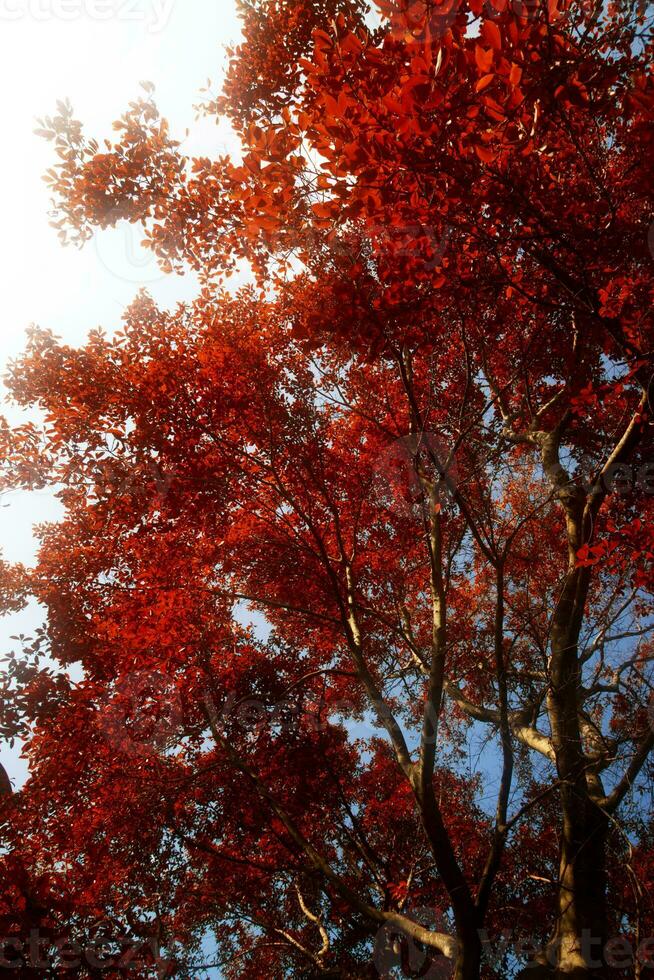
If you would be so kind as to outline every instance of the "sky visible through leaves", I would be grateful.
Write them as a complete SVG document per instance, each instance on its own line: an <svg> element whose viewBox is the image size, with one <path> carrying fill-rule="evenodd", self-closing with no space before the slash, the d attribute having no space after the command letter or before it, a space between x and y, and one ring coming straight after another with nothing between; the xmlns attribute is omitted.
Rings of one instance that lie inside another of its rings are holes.
<svg viewBox="0 0 654 980"><path fill-rule="evenodd" d="M0 4L0 76L5 94L5 125L13 149L0 160L3 227L0 248L3 277L3 322L0 331L0 363L3 375L9 362L23 350L30 323L50 329L70 345L82 344L89 330L100 325L108 334L119 328L121 315L142 286L161 304L170 307L195 295L194 275L163 277L152 256L141 248L138 230L130 226L98 232L86 249L62 248L49 221L49 191L41 177L52 164L52 147L35 133L38 118L56 111L56 100L68 99L91 134L110 132L112 122L142 90L139 83L146 80L155 84L157 102L186 151L192 154L221 155L234 147L232 132L209 119L194 120L193 110L209 80L217 92L225 62L224 46L238 39L240 31L233 0L142 0L130 4L115 0L110 5L72 4L65 19L55 3ZM32 525L58 518L60 509L52 494L11 492L0 499L0 539L6 560L31 563L36 548ZM23 613L0 621L2 647L8 647L10 635L31 634L41 618L38 609L31 607ZM0 759L17 785L24 780L26 771L18 749L1 746ZM7 418L18 421L21 415L6 405ZM99 19L94 12L110 8L111 16Z"/></svg>

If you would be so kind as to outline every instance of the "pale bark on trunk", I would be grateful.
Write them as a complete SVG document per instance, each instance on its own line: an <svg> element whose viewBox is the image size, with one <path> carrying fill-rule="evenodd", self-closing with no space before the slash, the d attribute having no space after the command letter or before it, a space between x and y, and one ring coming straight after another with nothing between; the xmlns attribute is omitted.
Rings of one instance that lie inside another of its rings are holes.
<svg viewBox="0 0 654 980"><path fill-rule="evenodd" d="M578 644L587 602L591 569L578 566L577 554L592 532L588 497L563 471L558 458L559 431L543 442L543 464L558 489L558 498L565 512L568 550L568 569L562 592L552 618L549 688L547 704L558 776L561 784L560 795L562 817L556 925L547 956L556 978L603 978L606 974L600 955L606 940L606 893L605 872L606 817L595 804L590 791L588 760L584 747L580 718L581 671Z"/></svg>

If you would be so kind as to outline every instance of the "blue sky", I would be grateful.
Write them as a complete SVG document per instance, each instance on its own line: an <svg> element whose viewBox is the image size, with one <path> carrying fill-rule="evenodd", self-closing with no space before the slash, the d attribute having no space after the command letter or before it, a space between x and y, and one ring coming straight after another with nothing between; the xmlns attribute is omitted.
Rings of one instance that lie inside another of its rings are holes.
<svg viewBox="0 0 654 980"><path fill-rule="evenodd" d="M101 325L108 333L119 328L121 314L142 285L164 306L195 295L194 277L163 277L148 252L141 249L138 229L126 227L99 232L83 249L62 248L49 222L50 196L41 175L54 163L52 145L34 135L38 117L55 113L55 100L68 98L90 136L111 137L111 122L124 112L129 101L142 94L139 84L143 79L155 83L157 103L188 154L218 155L235 146L229 127L208 119L196 120L195 108L208 81L218 90L226 61L224 46L238 40L240 32L234 0L0 0L0 81L3 93L5 150L0 159L0 191L3 231L0 237L0 267L2 271L2 325L0 331L0 374L25 346L25 330L33 323L51 329L67 343L82 344L89 330ZM33 524L58 518L58 503L47 493L10 493L0 497L0 544L7 559L31 564L35 551ZM11 633L30 634L41 618L36 607L18 616L0 620L0 649L7 649ZM0 746L0 759L16 783L23 781L26 769L16 749ZM12 421L21 417L7 404L2 408Z"/></svg>

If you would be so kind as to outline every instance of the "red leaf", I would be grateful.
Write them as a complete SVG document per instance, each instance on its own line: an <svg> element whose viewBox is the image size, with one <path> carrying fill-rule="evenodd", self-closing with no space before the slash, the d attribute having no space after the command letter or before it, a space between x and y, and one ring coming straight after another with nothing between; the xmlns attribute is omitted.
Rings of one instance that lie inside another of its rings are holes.
<svg viewBox="0 0 654 980"><path fill-rule="evenodd" d="M496 24L490 20L486 20L483 24L480 33L481 37L487 45L498 51L500 51L502 47L502 40L500 31Z"/></svg>
<svg viewBox="0 0 654 980"><path fill-rule="evenodd" d="M490 148L480 144L475 144L475 150L480 160L485 163L491 163L495 161L499 155L499 151Z"/></svg>
<svg viewBox="0 0 654 980"><path fill-rule="evenodd" d="M495 77L494 73L490 73L481 77L476 84L475 88L478 93L482 91L491 84Z"/></svg>
<svg viewBox="0 0 654 980"><path fill-rule="evenodd" d="M487 50L476 44L475 49L475 56L478 67L484 74L490 71L493 61L493 49L491 48Z"/></svg>

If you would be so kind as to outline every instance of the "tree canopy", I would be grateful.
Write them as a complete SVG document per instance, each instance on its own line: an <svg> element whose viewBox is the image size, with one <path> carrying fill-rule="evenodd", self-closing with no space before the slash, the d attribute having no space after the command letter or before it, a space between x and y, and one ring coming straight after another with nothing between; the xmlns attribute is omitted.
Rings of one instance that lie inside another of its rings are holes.
<svg viewBox="0 0 654 980"><path fill-rule="evenodd" d="M42 526L36 567L1 566L4 610L36 598L46 612L43 628L6 657L0 718L3 737L25 739L31 778L18 793L2 792L2 934L21 943L35 930L58 950L47 969L60 976L64 941L111 951L110 962L82 955L71 970L81 976L197 976L211 962L227 977L504 977L613 978L654 964L652 821L654 469L652 434L653 108L651 9L638 4L527 0L377 0L242 0L243 40L232 52L223 92L203 110L229 119L243 147L239 158L188 159L159 113L149 84L103 143L88 137L66 102L41 125L59 160L49 173L61 239L78 243L120 220L137 223L166 272L197 271L198 299L166 311L141 292L111 335L94 330L81 350L62 345L50 331L36 328L8 377L11 396L39 419L1 429L4 488L55 488L66 512L60 523ZM229 290L231 274L251 269L251 285Z"/></svg>

